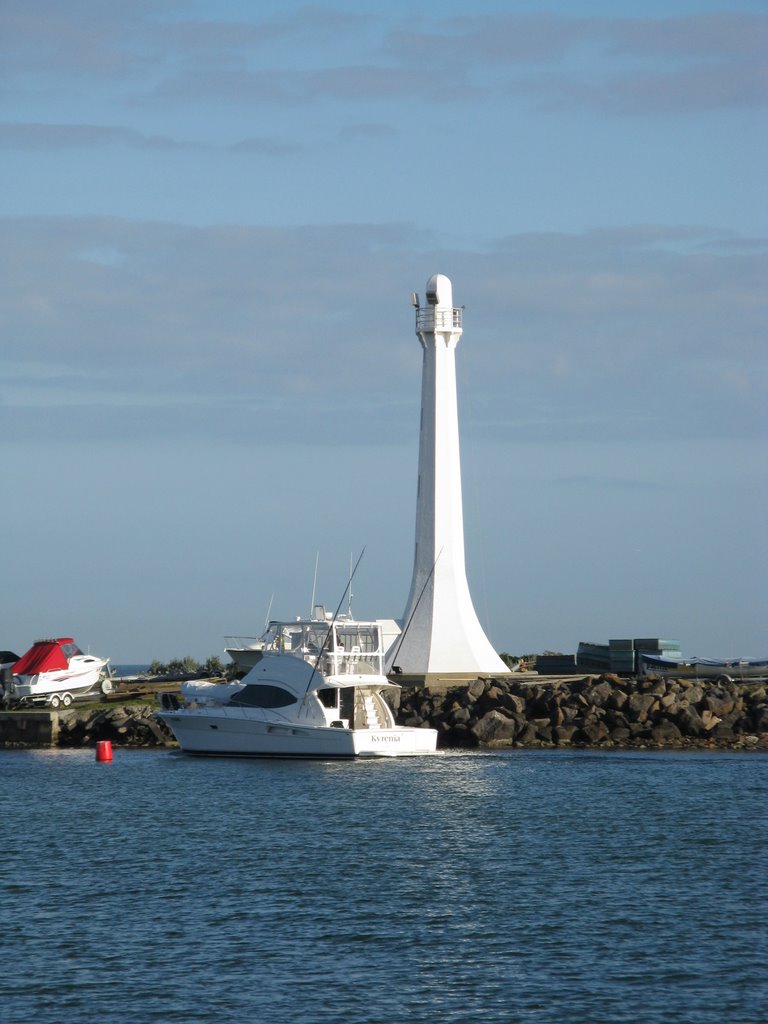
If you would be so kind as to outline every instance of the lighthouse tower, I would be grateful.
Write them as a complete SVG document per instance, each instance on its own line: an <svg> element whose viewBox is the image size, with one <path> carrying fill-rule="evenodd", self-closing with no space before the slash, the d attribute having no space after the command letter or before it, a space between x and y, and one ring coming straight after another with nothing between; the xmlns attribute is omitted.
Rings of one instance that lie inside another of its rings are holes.
<svg viewBox="0 0 768 1024"><path fill-rule="evenodd" d="M402 621L403 641L392 649L394 666L399 667L403 680L424 682L457 681L510 673L489 642L475 612L466 579L455 361L455 350L462 333L462 309L453 308L451 280L440 274L432 276L426 286L427 306L421 307L415 294L416 332L423 350L422 392L414 567L411 588Z"/></svg>

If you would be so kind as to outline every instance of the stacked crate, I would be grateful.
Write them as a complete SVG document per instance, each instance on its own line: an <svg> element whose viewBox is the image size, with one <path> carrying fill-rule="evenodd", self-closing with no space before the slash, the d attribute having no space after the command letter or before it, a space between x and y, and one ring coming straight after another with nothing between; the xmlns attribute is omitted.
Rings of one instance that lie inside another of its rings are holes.
<svg viewBox="0 0 768 1024"><path fill-rule="evenodd" d="M659 668L652 662L644 663L642 655L648 655L654 657L659 657L673 661L680 660L682 656L679 640L652 638L635 639L635 647L637 654L637 670L639 674L643 675L650 671L652 673Z"/></svg>
<svg viewBox="0 0 768 1024"><path fill-rule="evenodd" d="M578 647L577 658L577 663L580 668L592 672L602 673L610 671L610 651L607 645L588 642L580 642Z"/></svg>
<svg viewBox="0 0 768 1024"><path fill-rule="evenodd" d="M653 639L635 639L634 644L635 651L642 652L666 658L674 659L678 659L682 657L680 640L652 638Z"/></svg>
<svg viewBox="0 0 768 1024"><path fill-rule="evenodd" d="M631 639L613 639L609 641L609 655L610 671L615 674L622 675L630 675L634 674L636 668L635 655L635 642Z"/></svg>
<svg viewBox="0 0 768 1024"><path fill-rule="evenodd" d="M577 656L574 654L543 654L536 657L536 671L541 675L561 675L578 674L580 670L577 663Z"/></svg>

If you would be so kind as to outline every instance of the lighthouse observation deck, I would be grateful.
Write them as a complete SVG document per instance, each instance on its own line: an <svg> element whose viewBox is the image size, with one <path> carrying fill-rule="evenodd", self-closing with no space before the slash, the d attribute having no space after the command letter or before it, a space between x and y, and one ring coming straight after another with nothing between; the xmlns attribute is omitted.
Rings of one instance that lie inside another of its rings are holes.
<svg viewBox="0 0 768 1024"><path fill-rule="evenodd" d="M433 306L427 306L416 309L416 331L451 331L462 330L463 308L444 308Z"/></svg>

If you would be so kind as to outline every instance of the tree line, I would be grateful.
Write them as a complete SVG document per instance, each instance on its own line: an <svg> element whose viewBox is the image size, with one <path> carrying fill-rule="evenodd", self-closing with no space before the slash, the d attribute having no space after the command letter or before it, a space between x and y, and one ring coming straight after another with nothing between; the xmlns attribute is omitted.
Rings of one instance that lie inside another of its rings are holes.
<svg viewBox="0 0 768 1024"><path fill-rule="evenodd" d="M167 676L183 676L203 675L207 677L219 677L227 675L227 669L218 656L211 656L202 663L191 656L187 655L164 662L154 659L148 670L150 675Z"/></svg>

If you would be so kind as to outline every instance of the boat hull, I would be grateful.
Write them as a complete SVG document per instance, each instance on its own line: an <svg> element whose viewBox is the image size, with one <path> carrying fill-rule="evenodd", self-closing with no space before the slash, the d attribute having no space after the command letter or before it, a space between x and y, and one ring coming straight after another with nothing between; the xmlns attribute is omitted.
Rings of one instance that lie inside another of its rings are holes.
<svg viewBox="0 0 768 1024"><path fill-rule="evenodd" d="M263 658L264 654L262 648L244 647L239 648L229 647L224 651L233 661L238 672L247 672L257 664Z"/></svg>
<svg viewBox="0 0 768 1024"><path fill-rule="evenodd" d="M709 659L695 659L688 661L666 659L659 657L643 656L640 668L641 676L672 678L680 679L715 680L724 683L733 681L742 682L765 680L768 676L768 660L743 659L728 661Z"/></svg>
<svg viewBox="0 0 768 1024"><path fill-rule="evenodd" d="M73 697L83 696L99 689L100 679L109 659L89 659L89 663L69 670L43 672L33 675L19 675L13 677L10 693L13 701L23 703L42 701L49 701L54 697L68 694Z"/></svg>
<svg viewBox="0 0 768 1024"><path fill-rule="evenodd" d="M161 711L156 714L172 730L184 753L205 756L327 758L379 757L412 756L434 753L436 748L436 734L434 730L406 728L376 729L356 729L311 726L254 719L246 714L237 714L235 709L227 708L226 713L214 714L208 709L201 712L193 710Z"/></svg>

